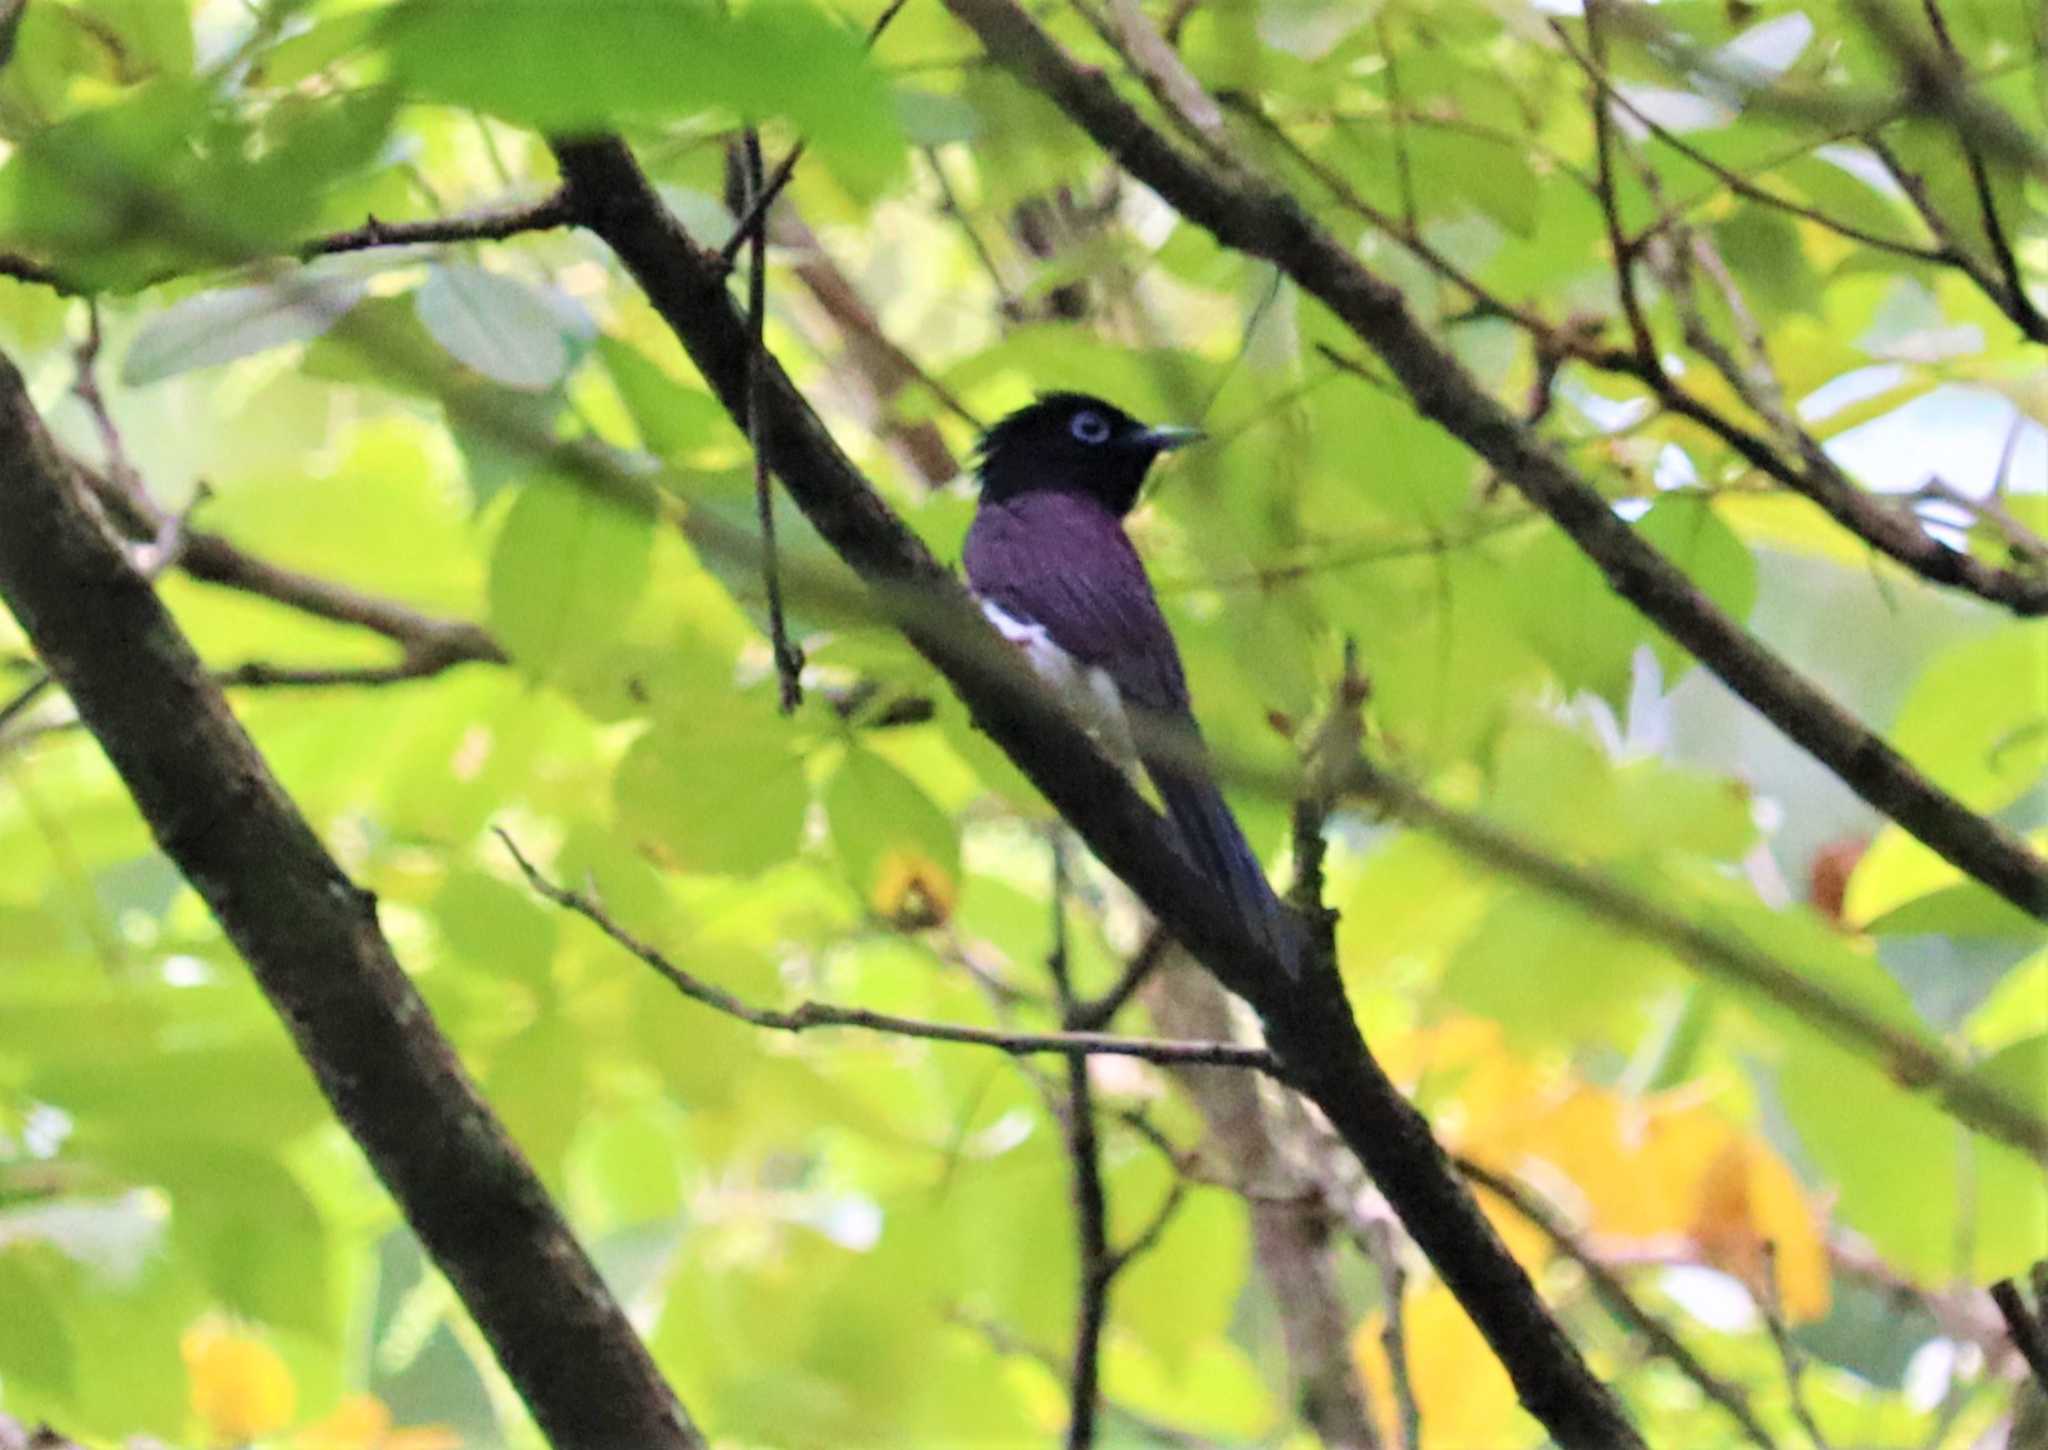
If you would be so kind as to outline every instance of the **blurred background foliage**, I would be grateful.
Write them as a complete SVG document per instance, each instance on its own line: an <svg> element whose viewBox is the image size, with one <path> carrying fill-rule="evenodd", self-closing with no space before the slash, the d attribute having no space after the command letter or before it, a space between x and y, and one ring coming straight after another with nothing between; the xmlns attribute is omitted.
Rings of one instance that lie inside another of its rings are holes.
<svg viewBox="0 0 2048 1450"><path fill-rule="evenodd" d="M731 234L728 143L738 118L761 118L771 160L809 140L771 231L768 341L879 487L947 559L970 519L973 426L1056 385L1213 435L1161 476L1134 521L1255 844L1281 859L1287 803L1269 792L1356 640L1380 757L1560 857L1754 943L1889 1020L1909 1024L2048 1117L2048 954L2041 931L1858 802L1634 614L1556 531L1373 377L1333 321L1131 182L929 0L911 0L867 51L875 4L508 0L30 0L0 79L0 242L98 295L99 352L83 359L87 304L41 285L0 279L0 333L54 427L95 467L130 470L161 506L257 558L486 629L507 654L373 687L392 640L170 571L161 591L210 664L245 672L235 703L276 772L359 881L458 1049L579 1228L695 1415L731 1445L1044 1443L1063 1422L1077 1250L1053 1076L978 1049L838 1032L783 1038L707 1012L519 883L494 824L707 981L768 1006L811 997L966 1024L1053 1027L1045 810L901 639L793 588L810 696L779 715L753 565L579 488L519 440L573 440L653 479L696 519L753 527L746 444L603 248L574 232L278 262L326 232L540 200L554 181L541 130L617 125L700 243ZM1331 823L1342 967L1367 1034L1457 1153L1528 1185L1790 1445L1810 1419L1834 1445L1970 1445L2012 1413L2014 1379L1974 1287L2048 1254L2041 1164L1972 1131L1809 1022L1425 836L1346 810ZM288 1041L60 698L34 699L0 734L0 1408L83 1434L328 1446L530 1443L535 1437L468 1322L315 1094ZM1973 806L2042 839L2048 698L2041 628L1904 574L1627 377L1552 363L1402 242L1418 238L1496 298L1568 327L1620 329L1585 69L1583 23L1566 4L1093 0L1042 8L1056 35L1145 94L1104 43L1129 12L1170 40L1254 159L1288 181L1701 587ZM1751 345L1777 396L1854 476L1985 557L2017 565L2048 520L2040 353L1935 244L1991 256L1952 125L1908 115L1881 132L1924 185L1924 212L1830 109L1897 93L1898 57L1852 3L1679 3L1614 38L1615 212L1631 233L1674 212L1718 265L1646 267L1642 305L1685 386L1744 427L1769 428L1710 355ZM1113 1236L1164 1226L1117 1286L1104 1356L1105 1443L1305 1444L1272 1290L1255 1270L1246 1184L1204 1154L1204 1119L1167 1074L1118 1060L1097 1071ZM1500 1227L1656 1445L1732 1444L1731 1421L1599 1305L1579 1264L1491 1197ZM1456 1304L1416 1260L1398 1307L1426 1446L1512 1446L1539 1439ZM2035 137L2045 124L2038 6L1948 0L1949 31L1980 92ZM1079 986L1108 987L1143 931L1116 883L1084 869L1069 916ZM1340 1233L1337 1270L1361 1375L1391 1425L1387 1277ZM2048 249L2038 162L1994 154L1988 180L2031 277ZM793 580L827 560L798 514L780 511ZM8 697L35 673L20 636L0 621ZM1964 502L1913 495L1934 474Z"/></svg>

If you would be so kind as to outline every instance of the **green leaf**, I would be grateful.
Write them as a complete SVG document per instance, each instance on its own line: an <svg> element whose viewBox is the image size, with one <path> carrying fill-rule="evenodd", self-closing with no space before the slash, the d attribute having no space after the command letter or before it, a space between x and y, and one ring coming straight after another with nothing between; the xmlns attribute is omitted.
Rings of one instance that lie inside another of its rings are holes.
<svg viewBox="0 0 2048 1450"><path fill-rule="evenodd" d="M433 916L451 947L470 964L488 974L542 989L549 986L558 933L558 914L540 905L531 892L476 870L463 870L452 873L432 905Z"/></svg>
<svg viewBox="0 0 2048 1450"><path fill-rule="evenodd" d="M870 750L851 749L825 788L824 800L835 850L854 888L869 907L883 916L921 925L948 919L958 895L960 869L958 836L952 822L927 795L895 766Z"/></svg>
<svg viewBox="0 0 2048 1450"><path fill-rule="evenodd" d="M1436 183L1418 188L1418 201L1425 213L1441 209L1445 200L1456 200L1476 209L1516 236L1529 237L1537 230L1540 204L1545 188L1532 182L1527 155L1516 148L1490 139L1445 129L1415 128L1407 134L1411 172Z"/></svg>
<svg viewBox="0 0 2048 1450"><path fill-rule="evenodd" d="M64 1109L77 1120L76 1135L83 1144L178 1134L201 1122L214 1138L255 1148L275 1146L329 1120L329 1113L303 1062L280 1040L276 1045L208 1046L204 1050L164 1052L128 1061L40 1063L27 1079L31 1096Z"/></svg>
<svg viewBox="0 0 2048 1450"><path fill-rule="evenodd" d="M365 297L364 283L351 276L321 278L302 273L274 284L220 289L191 296L150 317L134 337L122 362L121 382L133 388L193 369L206 367L320 336Z"/></svg>
<svg viewBox="0 0 2048 1450"><path fill-rule="evenodd" d="M602 4L565 6L554 0L410 0L396 9L385 37L399 75L413 93L425 99L482 109L548 133L576 134L675 119L712 107L738 119L785 118L803 132L832 169L867 190L885 181L900 162L903 135L886 84L866 57L860 35L832 20L822 8L790 0L761 0L730 17L702 0L605 0Z"/></svg>
<svg viewBox="0 0 2048 1450"><path fill-rule="evenodd" d="M2041 685L2048 677L2048 625L2022 621L1950 648L1924 668L1902 706L1892 732L1893 743L1940 784L1976 809L1997 809L2037 783L2048 760L2048 694Z"/></svg>
<svg viewBox="0 0 2048 1450"><path fill-rule="evenodd" d="M231 1310L279 1327L323 1335L337 1324L329 1233L318 1209L297 1179L270 1154L190 1134L195 1122L181 1135L125 1140L111 1156L113 1161L143 1181L161 1185L171 1196L171 1234L180 1251L197 1265L211 1291Z"/></svg>
<svg viewBox="0 0 2048 1450"><path fill-rule="evenodd" d="M584 1068L591 1057L579 1033L559 1016L544 1016L495 1051L484 1081L486 1095L498 1108L508 1129L524 1155L552 1186L558 1185L562 1161L587 1109L587 1080ZM622 963L621 970L636 969L637 963Z"/></svg>
<svg viewBox="0 0 2048 1450"><path fill-rule="evenodd" d="M1520 618L1532 645L1548 659L1565 686L1595 692L1619 708L1625 702L1631 681L1631 660L1636 647L1647 642L1655 651L1670 683L1691 666L1691 658L1614 592L1601 572L1569 539L1554 531L1543 534L1527 550L1516 580L1533 604ZM1718 606L1738 622L1746 618L1757 594L1756 560L1701 495L1682 493L1663 496L1636 525L1636 533L1684 572Z"/></svg>
<svg viewBox="0 0 2048 1450"><path fill-rule="evenodd" d="M1198 1189L1187 1197L1152 1247L1134 1259L1116 1286L1115 1320L1176 1372L1184 1368L1207 1344L1221 1340L1229 1328L1243 1288L1251 1237L1247 1204L1232 1194ZM1114 1201L1123 1201L1136 1175L1126 1171L1113 1177ZM1151 1193L1142 1196L1143 1211L1150 1213L1158 1203L1165 1186L1154 1181ZM1120 1228L1126 1238L1147 1226L1141 1222Z"/></svg>
<svg viewBox="0 0 2048 1450"><path fill-rule="evenodd" d="M640 737L622 760L615 779L614 797L622 828L650 840L682 870L750 875L780 863L794 850L811 795L799 759L771 734L759 740L732 733L708 733L677 726L659 726Z"/></svg>
<svg viewBox="0 0 2048 1450"><path fill-rule="evenodd" d="M1576 908L1533 893L1519 893L1500 900L1449 960L1441 979L1444 995L1465 1010L1501 1023L1516 1040L1538 1043L1572 1043L1597 1035L1619 1043L1638 1035L1645 1001L1671 986L1675 969L1670 953L1636 935L1625 933Z"/></svg>
<svg viewBox="0 0 2048 1450"><path fill-rule="evenodd" d="M610 374L646 450L669 459L710 444L729 444L738 440L725 409L706 391L684 385L642 351L612 336L599 337L595 349Z"/></svg>
<svg viewBox="0 0 2048 1450"><path fill-rule="evenodd" d="M571 482L545 476L528 485L516 499L493 549L489 591L489 626L517 664L535 680L561 682L577 675L583 663L604 651L632 613L648 583L654 523L647 515L623 507Z"/></svg>
<svg viewBox="0 0 2048 1450"><path fill-rule="evenodd" d="M1747 203L1713 226L1719 250L1750 301L1775 314L1802 312L1818 314L1823 290L1820 279L1808 261L1797 226L1782 212Z"/></svg>
<svg viewBox="0 0 2048 1450"><path fill-rule="evenodd" d="M1904 1091L1883 1072L1813 1038L1790 1038L1776 1085L1787 1112L1823 1180L1836 1192L1841 1221L1869 1238L1896 1269L1918 1276L1960 1274L1980 1283L2010 1274L2048 1253L2048 1186L2025 1154L1969 1134L1926 1097ZM1967 1265L1956 1262L1956 1247L1965 1242L1973 1249ZM2038 1051L2029 1043L2026 1054L2038 1066Z"/></svg>
<svg viewBox="0 0 2048 1450"><path fill-rule="evenodd" d="M1969 1077L1994 1089L2037 1116L2048 1121L2048 1034L2042 1034L2008 1044L1972 1070Z"/></svg>
<svg viewBox="0 0 2048 1450"><path fill-rule="evenodd" d="M2012 938L2023 941L2048 941L2048 927L1977 881L1969 880L1925 894L1885 912L1862 927L1871 936L1900 936L1932 934L1974 938Z"/></svg>
<svg viewBox="0 0 2048 1450"><path fill-rule="evenodd" d="M72 1394L77 1376L77 1354L64 1316L62 1299L52 1291L51 1280L64 1277L64 1268L53 1251L32 1241L12 1244L0 1254L0 1303L9 1307L0 1317L0 1380L23 1391L63 1398ZM0 1219L0 1239L5 1237L5 1219Z"/></svg>
<svg viewBox="0 0 2048 1450"><path fill-rule="evenodd" d="M547 392L563 379L593 329L579 307L557 292L542 290L515 277L462 265L435 265L414 298L419 321L449 353L466 366L504 386L526 392Z"/></svg>
<svg viewBox="0 0 2048 1450"><path fill-rule="evenodd" d="M0 239L56 261L68 274L93 284L129 289L168 273L233 264L248 257L289 250L307 228L325 189L370 162L392 123L394 97L386 90L365 90L344 96L295 99L265 125L261 141L241 115L219 105L209 88L196 82L160 80L128 90L119 100L35 132L0 170Z"/></svg>

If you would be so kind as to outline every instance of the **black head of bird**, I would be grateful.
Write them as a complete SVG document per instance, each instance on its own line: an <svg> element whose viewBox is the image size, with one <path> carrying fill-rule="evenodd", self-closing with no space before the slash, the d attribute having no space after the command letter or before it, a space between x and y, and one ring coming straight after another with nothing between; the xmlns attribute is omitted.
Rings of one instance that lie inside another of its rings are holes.
<svg viewBox="0 0 2048 1450"><path fill-rule="evenodd" d="M1120 518L1134 507L1146 473L1160 453L1198 440L1204 435L1192 428L1147 425L1103 400L1079 392L1043 393L1034 403L1003 418L986 432L981 442L979 471L984 498L992 502L1039 489L1091 495Z"/></svg>

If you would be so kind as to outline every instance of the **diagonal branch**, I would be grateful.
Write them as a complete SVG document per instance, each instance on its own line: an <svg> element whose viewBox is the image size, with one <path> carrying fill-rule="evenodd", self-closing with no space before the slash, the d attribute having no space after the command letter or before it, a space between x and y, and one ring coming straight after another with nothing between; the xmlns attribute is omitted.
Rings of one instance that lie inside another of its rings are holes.
<svg viewBox="0 0 2048 1450"><path fill-rule="evenodd" d="M1271 262L1341 319L1392 371L1421 413L1470 447L1555 521L1600 568L1610 584L1739 695L1871 804L1952 863L2028 912L2048 919L2048 864L2005 827L1970 810L1729 617L1610 508L1600 495L1478 384L1410 313L1399 291L1306 215L1293 199L1254 175L1221 173L1167 141L1124 101L1100 73L1077 64L1012 0L946 0L1001 65L1048 97L1141 181L1228 246Z"/></svg>
<svg viewBox="0 0 2048 1450"><path fill-rule="evenodd" d="M0 593L127 785L157 841L211 908L295 1040L321 1089L473 1316L545 1434L558 1445L626 1445L696 1450L705 1444L523 1157L467 1078L379 928L373 898L350 882L276 781L185 638L126 554L34 411L18 371L0 358L0 495L7 499L7 527L0 530ZM572 1358L559 1352L565 1331L580 1347Z"/></svg>
<svg viewBox="0 0 2048 1450"><path fill-rule="evenodd" d="M1628 1447L1642 1444L1614 1398L1591 1374L1453 1171L1422 1117L1399 1093L1366 1048L1332 962L1318 961L1298 984L1178 850L1160 817L999 643L958 584L852 466L782 369L770 366L761 391L763 444L771 465L824 539L854 568L911 642L947 677L976 719L1094 851L1201 962L1260 1011L1270 1045L1292 1084L1315 1102L1367 1168L1507 1366L1525 1405L1566 1447ZM621 142L604 138L553 142L579 220L605 240L635 277L736 422L747 418L749 349L743 320L726 291L720 258L697 244L661 203Z"/></svg>

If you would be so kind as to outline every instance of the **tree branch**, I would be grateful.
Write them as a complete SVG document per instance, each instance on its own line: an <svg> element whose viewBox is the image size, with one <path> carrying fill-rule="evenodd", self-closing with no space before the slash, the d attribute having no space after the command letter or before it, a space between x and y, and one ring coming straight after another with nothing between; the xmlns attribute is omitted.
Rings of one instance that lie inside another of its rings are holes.
<svg viewBox="0 0 2048 1450"><path fill-rule="evenodd" d="M383 222L372 215L360 226L307 241L297 249L301 259L380 248L509 239L517 235L560 228L571 224L565 189L558 188L540 200L526 205L484 209L404 222Z"/></svg>
<svg viewBox="0 0 2048 1450"><path fill-rule="evenodd" d="M757 1007L692 974L612 918L602 906L587 895L560 886L541 873L506 831L497 831L530 887L542 897L585 919L695 1002L759 1028L797 1033L820 1027L849 1027L908 1037L986 1046L1017 1057L1052 1053L1080 1059L1096 1054L1127 1056L1162 1064L1197 1064L1250 1069L1278 1077L1283 1065L1267 1050L1225 1042L1179 1041L1136 1038L1093 1032L1032 1033L1001 1031L910 1018L811 1001L785 1011Z"/></svg>
<svg viewBox="0 0 2048 1450"><path fill-rule="evenodd" d="M1318 962L1299 985L1176 848L1161 819L999 642L961 589L854 469L781 368L768 368L763 441L772 466L826 541L859 573L908 638L948 679L982 726L1104 862L1200 961L1260 1010L1271 1046L1291 1083L1317 1103L1368 1169L1506 1364L1524 1402L1565 1447L1635 1446L1641 1442L1609 1392L1594 1379L1453 1172L1422 1119L1367 1051L1332 963ZM579 219L612 247L679 338L734 419L746 418L748 345L717 256L699 247L660 203L621 142L605 139L553 142Z"/></svg>
<svg viewBox="0 0 2048 1450"><path fill-rule="evenodd" d="M1078 65L1011 0L946 0L1001 65L1053 101L1139 180L1226 245L1273 263L1341 319L1394 372L1420 412L1474 450L1554 520L1602 570L1611 586L1862 797L1952 863L2035 916L2048 918L2048 865L2009 830L1965 807L1725 614L1477 382L1412 316L1398 290L1362 264L1355 253L1312 222L1291 198L1255 176L1219 173L1167 141L1121 98L1101 74Z"/></svg>
<svg viewBox="0 0 2048 1450"><path fill-rule="evenodd" d="M266 598L301 612L382 635L401 647L404 677L419 677L462 662L507 663L505 652L483 627L470 621L433 615L384 597L368 594L331 580L286 568L244 551L221 535L187 530L178 562L181 572L194 579ZM77 468L113 522L132 538L149 539L160 536L168 517L136 489L125 488L108 476Z"/></svg>
<svg viewBox="0 0 2048 1450"><path fill-rule="evenodd" d="M7 498L8 526L0 532L0 593L122 777L157 840L210 907L295 1039L323 1091L484 1333L542 1429L556 1444L700 1448L704 1443L531 1170L470 1083L378 928L373 899L347 879L280 788L187 642L120 546L35 413L16 369L0 358L0 496ZM565 1332L579 1347L574 1357L560 1353Z"/></svg>

